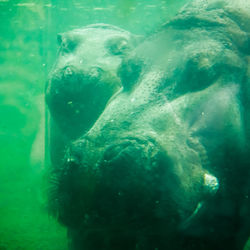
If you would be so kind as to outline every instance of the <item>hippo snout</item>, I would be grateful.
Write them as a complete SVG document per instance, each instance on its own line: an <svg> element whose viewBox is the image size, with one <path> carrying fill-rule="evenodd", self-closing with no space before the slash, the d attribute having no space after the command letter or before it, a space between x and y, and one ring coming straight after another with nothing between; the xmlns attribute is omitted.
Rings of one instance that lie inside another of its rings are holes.
<svg viewBox="0 0 250 250"><path fill-rule="evenodd" d="M60 218L63 223L71 227L83 226L87 228L96 227L116 227L125 226L134 230L135 224L138 229L143 228L147 225L154 223L158 226L158 223L173 227L177 227L181 222L190 220L196 212L197 204L202 204L203 198L207 194L217 190L218 186L217 179L211 175L205 172L200 172L199 176L195 177L197 183L191 183L195 187L190 187L185 190L182 184L182 178L186 178L185 173L179 174L173 159L169 156L166 150L153 138L135 137L120 137L109 142L108 145L99 144L97 140L92 140L86 136L72 143L69 147L65 156L64 165L61 171L60 184L58 188L58 196L61 197L62 205L59 204L63 211ZM176 203L182 208L182 212L176 210ZM194 189L198 193L190 193L189 188ZM89 218L85 220L79 220L79 218ZM189 200L186 199L189 194L190 196ZM171 214L171 220L168 219ZM184 189L186 193L183 195Z"/></svg>
<svg viewBox="0 0 250 250"><path fill-rule="evenodd" d="M54 95L52 94L58 95L61 99L65 98L69 99L77 95L81 96L84 94L84 90L86 91L90 86L93 87L98 84L98 81L100 81L102 74L102 69L97 67L92 67L88 70L84 70L73 65L65 65L65 66L53 72L51 79L50 78L51 86L47 91L47 95ZM70 97L66 96L70 95Z"/></svg>
<svg viewBox="0 0 250 250"><path fill-rule="evenodd" d="M92 125L102 111L111 95L115 91L115 87L111 83L108 87L105 81L107 81L107 76L102 68L94 66L87 69L82 69L72 64L69 64L55 70L51 75L46 92L46 101L50 109L54 119L62 131L70 138L77 138ZM67 119L64 119L66 115Z"/></svg>

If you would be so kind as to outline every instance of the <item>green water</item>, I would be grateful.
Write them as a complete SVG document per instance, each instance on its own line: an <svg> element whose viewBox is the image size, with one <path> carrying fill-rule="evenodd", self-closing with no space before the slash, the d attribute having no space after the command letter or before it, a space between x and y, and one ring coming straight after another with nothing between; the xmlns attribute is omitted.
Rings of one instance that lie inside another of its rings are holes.
<svg viewBox="0 0 250 250"><path fill-rule="evenodd" d="M67 233L65 228L58 224L56 220L48 216L45 197L46 183L44 174L50 163L46 150L46 128L45 123L46 112L44 102L44 88L48 73L51 68L56 57L57 46L55 34L94 23L107 23L119 26L137 34L147 34L153 31L163 23L174 15L187 0L99 0L16 0L0 0L0 28L1 32L0 43L0 171L0 250L34 250L38 249L57 250L67 249ZM250 249L247 245L244 249Z"/></svg>
<svg viewBox="0 0 250 250"><path fill-rule="evenodd" d="M49 160L45 156L45 117L43 93L47 75L56 57L57 44L56 43L56 33L98 22L114 24L140 34L148 33L167 19L175 14L184 1L160 0L141 1L129 0L106 1L90 0L58 0L54 1L44 0L0 0L0 18L1 22L0 55L0 157L0 250L9 250L20 249L28 250L43 249L60 250L67 249L66 230L47 214L46 201L43 190L47 188L44 184L44 171L49 164Z"/></svg>

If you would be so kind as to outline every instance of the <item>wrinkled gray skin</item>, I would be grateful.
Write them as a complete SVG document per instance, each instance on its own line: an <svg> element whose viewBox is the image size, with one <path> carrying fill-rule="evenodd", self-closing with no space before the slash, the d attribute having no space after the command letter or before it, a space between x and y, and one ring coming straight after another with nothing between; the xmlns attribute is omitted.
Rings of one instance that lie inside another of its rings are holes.
<svg viewBox="0 0 250 250"><path fill-rule="evenodd" d="M111 96L121 87L121 81L117 74L117 70L121 63L122 58L130 52L138 43L141 38L117 27L111 25L101 24L95 24L61 34L57 37L60 48L57 60L51 72L46 88L46 101L49 107L51 115L50 128L51 159L54 164L60 164L65 152L65 146L69 141L77 138L83 134L91 127L102 112Z"/></svg>
<svg viewBox="0 0 250 250"><path fill-rule="evenodd" d="M195 1L187 6L174 18L140 45L124 59L118 73L124 86L112 98L96 122L83 136L76 140L68 147L63 168L54 173L56 200L54 207L58 219L68 227L72 249L140 249L144 250L159 249L242 249L249 235L249 182L250 96L249 83L250 29L249 4L245 0L237 2L227 1Z"/></svg>

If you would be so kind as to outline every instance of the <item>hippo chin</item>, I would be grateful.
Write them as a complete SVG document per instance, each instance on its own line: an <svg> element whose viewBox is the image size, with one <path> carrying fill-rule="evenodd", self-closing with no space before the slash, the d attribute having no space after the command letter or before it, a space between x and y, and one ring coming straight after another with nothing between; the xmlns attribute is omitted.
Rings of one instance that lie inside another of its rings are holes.
<svg viewBox="0 0 250 250"><path fill-rule="evenodd" d="M82 124L88 128L78 138L74 137L68 146L61 167L55 167L51 174L53 199L53 210L59 221L68 227L70 240L70 248L75 249L138 249L142 250L161 249L177 250L182 249L208 250L213 249L242 249L250 233L249 175L250 101L249 81L250 5L247 1L236 2L213 0L209 1L195 1L185 6L181 12L158 31L122 57L116 74L123 86L111 98L106 106L96 113L94 121L90 125ZM84 105L90 102L86 97L81 100L82 92L79 97ZM68 98L58 93L58 98ZM88 88L93 83L87 80ZM78 84L82 81L74 80L74 84ZM52 80L51 87L57 83ZM56 116L51 109L52 117ZM68 122L68 117L63 118ZM67 74L66 68L63 74Z"/></svg>

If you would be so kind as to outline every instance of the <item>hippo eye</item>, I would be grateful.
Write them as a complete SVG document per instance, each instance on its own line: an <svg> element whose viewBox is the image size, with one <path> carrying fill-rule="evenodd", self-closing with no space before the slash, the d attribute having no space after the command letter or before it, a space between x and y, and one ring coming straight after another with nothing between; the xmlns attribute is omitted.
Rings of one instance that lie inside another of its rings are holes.
<svg viewBox="0 0 250 250"><path fill-rule="evenodd" d="M142 64L141 60L132 58L134 59L128 59L123 61L118 71L118 74L121 79L121 80L124 90L128 90L132 88L132 87L136 82L138 80L142 70Z"/></svg>
<svg viewBox="0 0 250 250"><path fill-rule="evenodd" d="M113 38L107 41L106 46L110 53L114 55L121 55L126 54L130 47L128 42L125 38L117 37L115 38Z"/></svg>

